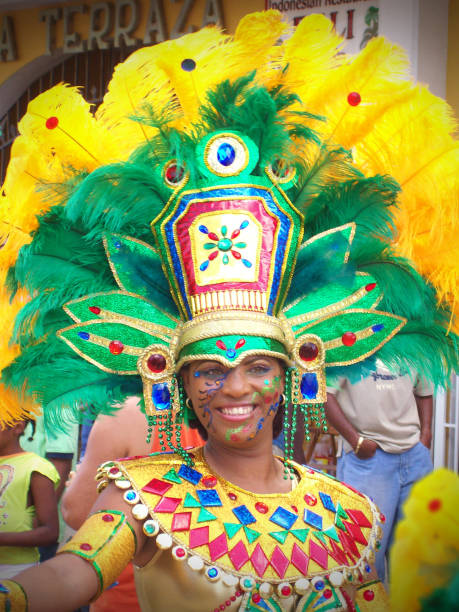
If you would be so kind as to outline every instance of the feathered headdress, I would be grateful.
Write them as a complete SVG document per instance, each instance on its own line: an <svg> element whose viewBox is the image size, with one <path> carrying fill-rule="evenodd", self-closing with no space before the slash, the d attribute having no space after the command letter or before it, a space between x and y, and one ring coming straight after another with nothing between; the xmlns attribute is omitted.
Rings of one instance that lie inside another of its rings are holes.
<svg viewBox="0 0 459 612"><path fill-rule="evenodd" d="M452 232L457 230L458 145L451 136L454 126L445 104L408 80L404 53L383 39L372 40L356 58L339 53L341 41L328 20L318 14L303 20L291 38L279 46L278 40L285 28L278 11L247 15L230 38L214 27L134 52L115 72L102 105L94 116L76 89L60 84L32 101L21 123L3 189L1 230L6 242L0 252L1 266L8 269L8 288L14 293L23 287L32 297L17 315L12 337L20 353L2 375L3 382L38 399L51 423L62 405L92 404L96 411L140 389L140 374L147 411L154 421L173 404L179 409L183 392L175 373L191 359L215 359L231 367L251 352L269 354L285 360L290 401L320 422L319 407L325 399L325 372L359 376L371 369L376 355L388 363L413 367L438 384L445 384L457 362L455 335L446 331L453 323L459 259L452 254Z"/></svg>

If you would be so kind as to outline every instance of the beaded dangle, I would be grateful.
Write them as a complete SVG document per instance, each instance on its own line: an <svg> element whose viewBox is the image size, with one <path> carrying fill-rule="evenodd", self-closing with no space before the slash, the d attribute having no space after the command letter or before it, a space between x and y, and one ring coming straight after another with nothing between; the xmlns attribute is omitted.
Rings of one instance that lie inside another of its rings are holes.
<svg viewBox="0 0 459 612"><path fill-rule="evenodd" d="M292 403L292 417L290 422L289 415L289 410L291 402L291 392L292 388L291 381L291 368L287 368L285 375L285 401L283 425L284 443L284 479L294 479L294 474L295 472L292 464L294 452L294 441L297 425L296 421L297 407L295 403Z"/></svg>
<svg viewBox="0 0 459 612"><path fill-rule="evenodd" d="M180 377L177 379L175 375L172 382L173 389L177 403L173 402L174 408L178 405L178 410L175 411L175 420L172 419L172 410L168 410L168 415L166 435L167 437L169 447L181 456L187 466L192 467L194 464L192 457L182 446L181 439L182 426L184 421L184 415L186 408L186 399L182 381ZM175 432L175 447L171 442L173 435Z"/></svg>

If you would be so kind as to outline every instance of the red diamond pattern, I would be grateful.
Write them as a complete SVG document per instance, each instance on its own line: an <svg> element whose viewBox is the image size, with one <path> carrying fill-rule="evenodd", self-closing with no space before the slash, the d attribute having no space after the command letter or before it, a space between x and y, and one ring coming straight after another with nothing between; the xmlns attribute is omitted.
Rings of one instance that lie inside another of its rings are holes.
<svg viewBox="0 0 459 612"><path fill-rule="evenodd" d="M283 578L289 564L289 560L278 546L276 545L271 557L271 562L270 560L271 565L279 576L281 578Z"/></svg>
<svg viewBox="0 0 459 612"><path fill-rule="evenodd" d="M269 561L260 545L261 544L257 544L250 558L252 564L258 576L262 577L264 574L268 565L269 565Z"/></svg>
<svg viewBox="0 0 459 612"><path fill-rule="evenodd" d="M348 554L352 555L358 559L359 555L358 550L353 540L350 536L339 530L338 532L339 538L344 550Z"/></svg>
<svg viewBox="0 0 459 612"><path fill-rule="evenodd" d="M344 565L349 565L349 562L343 550L337 545L335 541L331 540L330 541L331 546L332 550L330 551L329 549L329 554L334 558L337 563Z"/></svg>
<svg viewBox="0 0 459 612"><path fill-rule="evenodd" d="M209 540L209 526L202 526L204 527L195 528L190 530L189 537L189 547L193 549L202 545L208 544Z"/></svg>
<svg viewBox="0 0 459 612"><path fill-rule="evenodd" d="M346 509L347 514L348 514L352 521L361 527L369 527L369 529L372 525L371 523L362 511L357 509L352 510L350 509Z"/></svg>
<svg viewBox="0 0 459 612"><path fill-rule="evenodd" d="M317 544L311 539L309 543L309 548L310 558L314 561L321 567L324 569L328 569L328 552L323 548Z"/></svg>
<svg viewBox="0 0 459 612"><path fill-rule="evenodd" d="M300 573L306 576L308 567L309 559L305 552L295 543L294 543L292 551L291 559L291 563L300 571Z"/></svg>
<svg viewBox="0 0 459 612"><path fill-rule="evenodd" d="M210 555L212 561L214 561L222 556L228 552L228 547L227 543L226 534L222 532L222 534L210 542L209 542L208 546Z"/></svg>
<svg viewBox="0 0 459 612"><path fill-rule="evenodd" d="M236 570L240 570L245 563L249 560L249 556L247 552L246 548L243 542L239 541L229 552L228 554L232 563Z"/></svg>
<svg viewBox="0 0 459 612"><path fill-rule="evenodd" d="M345 525L347 530L354 540L359 543L365 545L367 545L367 541L364 536L359 526L353 523L347 522L348 521L343 521L344 525Z"/></svg>
<svg viewBox="0 0 459 612"><path fill-rule="evenodd" d="M142 488L142 491L149 493L155 494L161 496L163 496L173 485L170 483L165 482L158 479L154 478Z"/></svg>
<svg viewBox="0 0 459 612"><path fill-rule="evenodd" d="M156 506L155 505L154 511L160 513L173 513L181 502L183 500L180 498L162 497Z"/></svg>
<svg viewBox="0 0 459 612"><path fill-rule="evenodd" d="M173 518L171 528L172 531L188 531L190 526L191 520L191 512L182 512L180 513L176 513Z"/></svg>

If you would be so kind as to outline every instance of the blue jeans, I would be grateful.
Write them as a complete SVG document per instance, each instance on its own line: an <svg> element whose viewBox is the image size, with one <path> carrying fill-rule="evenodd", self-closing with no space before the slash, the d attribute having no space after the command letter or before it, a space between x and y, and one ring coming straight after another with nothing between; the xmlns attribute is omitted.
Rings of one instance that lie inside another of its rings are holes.
<svg viewBox="0 0 459 612"><path fill-rule="evenodd" d="M396 524L403 516L402 507L414 483L432 471L433 467L429 450L419 441L414 447L399 454L388 453L378 448L371 459L359 459L352 450L338 458L337 465L337 478L355 488L370 497L387 519L383 525L383 536L380 549L376 553L375 566L381 581L385 580L385 569L386 556L391 547Z"/></svg>

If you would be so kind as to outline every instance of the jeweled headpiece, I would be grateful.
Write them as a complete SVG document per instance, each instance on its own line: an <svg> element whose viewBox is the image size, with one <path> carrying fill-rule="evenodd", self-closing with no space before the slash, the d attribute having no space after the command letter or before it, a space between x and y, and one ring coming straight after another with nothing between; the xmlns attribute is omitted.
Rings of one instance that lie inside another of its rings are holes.
<svg viewBox="0 0 459 612"><path fill-rule="evenodd" d="M21 346L21 355L3 377L16 387L23 382L51 409L57 404L43 387L52 367L67 377L59 396L65 404L78 400L100 405L95 392L117 398L133 390L140 373L148 415L158 416L181 396L176 372L193 359L215 359L231 367L253 352L272 355L286 362L291 401L305 410L325 401L325 372L358 371L371 367L374 354L393 363L417 364L437 381L444 381L455 358L452 338L445 335L444 324L450 315L446 306L439 307L433 290L409 264L391 251L394 232L392 210L400 188L392 178L370 174L380 163L374 142L383 82L386 118L389 91L400 91L400 82L387 79L387 65L396 61L393 47L379 40L369 44L363 55L376 54L384 64L377 84L360 77L359 101L368 98L372 104L359 106L343 85L364 69L361 60L335 54L339 40L326 19L318 15L304 20L287 43L275 44L284 28L278 12L269 11L244 18L233 40L212 28L135 52L117 68L104 102L93 118L76 91L61 85L34 100L21 124L5 186L6 210L11 210L29 184L29 210L42 213L28 222L34 238L17 253L13 223L5 221L14 254L10 282L25 286L34 297L17 318L15 338ZM318 99L319 65L328 76L323 89L335 87L336 109ZM310 81L303 79L308 46L319 42L323 56L309 59ZM371 165L356 137L367 130L375 160ZM419 89L405 83L404 96L421 102ZM33 164L41 166L23 174L27 183L19 183L19 170ZM316 113L321 103L332 116L328 123ZM74 323L68 327L59 309L62 304ZM346 147L353 147L354 157L336 143L342 136ZM46 195L36 191L37 172ZM428 364L418 358L432 348Z"/></svg>

